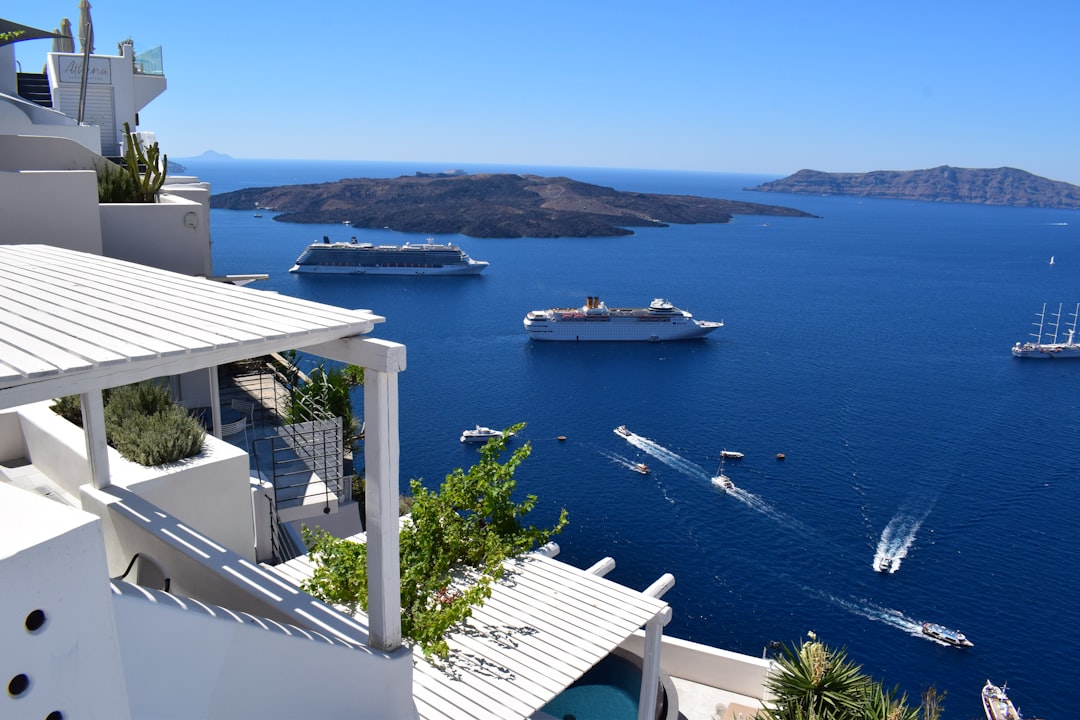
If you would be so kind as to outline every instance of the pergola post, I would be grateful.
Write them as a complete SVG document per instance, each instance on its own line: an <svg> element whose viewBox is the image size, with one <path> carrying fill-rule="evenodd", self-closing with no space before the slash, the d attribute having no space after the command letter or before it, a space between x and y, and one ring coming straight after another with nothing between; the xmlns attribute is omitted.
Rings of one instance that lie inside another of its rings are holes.
<svg viewBox="0 0 1080 720"><path fill-rule="evenodd" d="M209 385L212 434L219 439L221 439L221 417L219 376L218 365L207 368Z"/></svg>
<svg viewBox="0 0 1080 720"><path fill-rule="evenodd" d="M100 390L84 392L80 395L84 434L88 461L90 465L91 476L93 486L98 489L106 489L111 483L108 459L103 398Z"/></svg>
<svg viewBox="0 0 1080 720"><path fill-rule="evenodd" d="M642 675L639 702L638 720L652 720L657 702L660 674L663 628L670 622L672 615L670 606L667 606L645 624L645 641L643 655ZM669 573L665 573L641 594L660 599L674 584L674 577Z"/></svg>
<svg viewBox="0 0 1080 720"><path fill-rule="evenodd" d="M660 676L661 654L663 629L671 618L671 607L667 607L645 625L645 639L641 686L639 700L638 720L653 720L657 701Z"/></svg>
<svg viewBox="0 0 1080 720"><path fill-rule="evenodd" d="M366 514L369 638L369 645L382 651L393 651L401 646L398 469L399 457L397 373L376 371L365 367L364 391Z"/></svg>

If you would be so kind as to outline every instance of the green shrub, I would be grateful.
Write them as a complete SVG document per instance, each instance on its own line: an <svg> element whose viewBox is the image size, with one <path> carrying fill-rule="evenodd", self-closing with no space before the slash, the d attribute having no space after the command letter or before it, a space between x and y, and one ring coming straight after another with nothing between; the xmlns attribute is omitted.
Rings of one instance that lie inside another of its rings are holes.
<svg viewBox="0 0 1080 720"><path fill-rule="evenodd" d="M99 167L97 174L98 195L100 203L128 203L141 202L142 192L137 180L129 173L109 161Z"/></svg>
<svg viewBox="0 0 1080 720"><path fill-rule="evenodd" d="M107 442L129 460L147 466L161 465L196 455L201 451L206 431L185 409L173 402L167 389L149 381L113 389L104 395L104 410ZM78 425L82 425L81 405L78 396L68 396L58 400L54 408L57 413Z"/></svg>
<svg viewBox="0 0 1080 720"><path fill-rule="evenodd" d="M447 475L438 492L426 489L418 480L412 480L411 520L403 525L399 536L400 552L401 629L403 636L418 644L426 655L447 656L449 650L445 637L450 628L466 619L491 595L491 585L503 575L503 560L525 553L549 541L565 527L568 518L564 509L552 528L538 528L526 522L526 516L536 507L537 497L530 494L516 503L515 469L532 452L528 443L514 451L506 462L500 462L500 455L506 448L508 434L491 440L480 450L481 460L466 472L459 468ZM303 585L305 590L325 601L367 608L366 545L333 537L324 531L304 529L304 539L315 568L313 577ZM517 424L507 431L519 431L524 424Z"/></svg>

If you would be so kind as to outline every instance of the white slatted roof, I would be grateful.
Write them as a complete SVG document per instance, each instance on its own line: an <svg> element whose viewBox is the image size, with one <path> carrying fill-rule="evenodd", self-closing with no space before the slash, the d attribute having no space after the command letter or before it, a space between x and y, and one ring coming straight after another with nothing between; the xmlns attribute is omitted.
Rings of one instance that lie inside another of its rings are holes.
<svg viewBox="0 0 1080 720"><path fill-rule="evenodd" d="M350 310L152 268L115 259L43 245L0 245L0 408L214 366L274 351L280 351L369 332L383 318L365 310Z"/></svg>
<svg viewBox="0 0 1080 720"><path fill-rule="evenodd" d="M507 574L493 586L491 597L447 640L452 652L447 662L436 664L427 661L419 649L415 649L413 692L420 719L458 718L476 720L501 720L530 717L637 630L667 607L667 603L537 553L506 562ZM312 569L306 555L276 567L279 574L298 584L311 576Z"/></svg>

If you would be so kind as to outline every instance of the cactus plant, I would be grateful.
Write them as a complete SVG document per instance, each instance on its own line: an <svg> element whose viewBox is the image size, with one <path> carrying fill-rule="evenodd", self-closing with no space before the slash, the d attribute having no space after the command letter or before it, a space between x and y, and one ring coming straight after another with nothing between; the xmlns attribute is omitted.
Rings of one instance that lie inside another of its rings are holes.
<svg viewBox="0 0 1080 720"><path fill-rule="evenodd" d="M128 174L132 177L138 189L138 202L155 202L157 193L163 185L166 177L167 155L161 154L157 141L144 151L141 141L132 132L128 122L124 122L125 141L124 165Z"/></svg>

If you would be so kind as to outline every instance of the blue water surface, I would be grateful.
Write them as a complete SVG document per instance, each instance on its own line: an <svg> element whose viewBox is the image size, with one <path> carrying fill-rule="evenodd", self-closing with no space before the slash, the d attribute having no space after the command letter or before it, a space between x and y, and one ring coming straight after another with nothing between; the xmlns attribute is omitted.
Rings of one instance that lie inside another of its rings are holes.
<svg viewBox="0 0 1080 720"><path fill-rule="evenodd" d="M796 641L810 629L914 700L931 684L947 692L945 718L981 718L979 691L986 679L1007 684L1026 716L1069 718L1076 650L1080 645L1080 579L1070 562L1080 554L1077 363L1014 360L1008 348L1028 335L1042 303L1064 303L1062 327L1080 298L1080 218L1070 211L743 192L770 177L582 168L507 168L465 165L464 169L561 175L625 190L703 195L798 207L821 218L737 217L729 224L640 229L631 237L579 239L479 239L442 235L491 266L480 278L304 277L286 272L305 245L324 236L388 242L421 241L422 236L327 225L291 225L239 211L211 211L215 272L270 274L261 288L346 307L368 308L388 319L373 335L407 344L408 368L400 377L402 485L414 477L434 486L453 468L471 465L477 450L457 442L464 428L529 423L517 442L531 442L533 456L517 471L520 487L541 497L541 522L567 507L572 523L559 540L562 560L584 567L609 554L618 564L610 578L642 590L666 571L676 576L668 634L758 656L772 640ZM702 319L726 322L705 341L658 344L547 344L528 341L521 320L530 309L583 304L589 294L621 307L664 297ZM389 176L447 169L403 164L185 160L217 192L245 187ZM918 636L923 620L965 631L975 647L960 651ZM722 447L746 453L723 469L740 489L729 495L711 484ZM906 552L894 574L876 574L870 565L884 535L894 551ZM636 434L629 442L611 431L623 423ZM630 470L638 460L653 468L647 477Z"/></svg>

